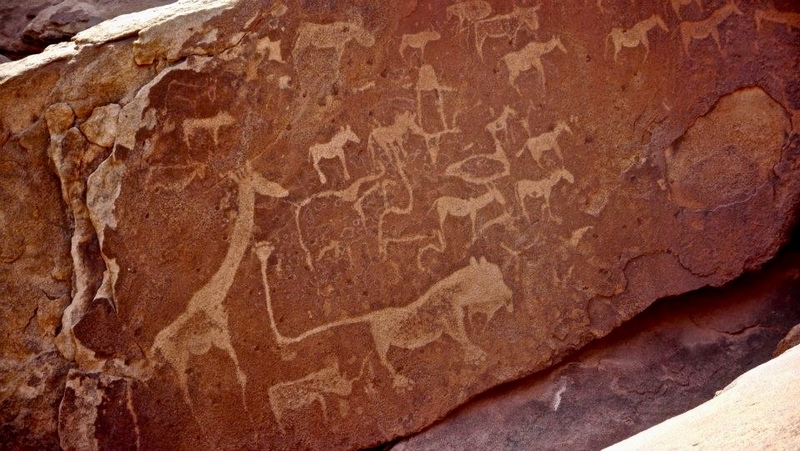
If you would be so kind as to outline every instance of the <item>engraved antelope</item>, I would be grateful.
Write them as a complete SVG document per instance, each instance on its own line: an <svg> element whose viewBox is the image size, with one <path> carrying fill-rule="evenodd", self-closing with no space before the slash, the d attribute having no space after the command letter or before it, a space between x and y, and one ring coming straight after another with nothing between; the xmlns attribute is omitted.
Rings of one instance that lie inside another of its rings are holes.
<svg viewBox="0 0 800 451"><path fill-rule="evenodd" d="M791 28L800 28L800 13L792 12L780 11L773 9L768 10L766 9L757 9L754 14L756 29L761 31L762 21L766 21L783 24L786 26L787 32L791 32Z"/></svg>
<svg viewBox="0 0 800 451"><path fill-rule="evenodd" d="M404 34L401 38L401 42L399 47L399 51L402 57L404 57L404 52L406 48L412 48L420 51L420 61L424 60L424 54L425 48L429 42L441 39L441 34L434 30L424 31L413 34Z"/></svg>
<svg viewBox="0 0 800 451"><path fill-rule="evenodd" d="M456 217L469 217L471 222L472 241L474 242L476 238L476 228L477 212L495 202L501 205L505 205L506 201L501 192L496 187L489 187L487 192L477 197L466 199L448 196L444 196L440 197L434 201L433 206L436 210L442 235L444 235L444 223L448 215Z"/></svg>
<svg viewBox="0 0 800 451"><path fill-rule="evenodd" d="M505 132L507 139L508 131L508 119L516 116L518 113L507 105L505 105L501 114L497 118L486 125L485 130L491 134L494 141L498 141L497 135L500 131Z"/></svg>
<svg viewBox="0 0 800 451"><path fill-rule="evenodd" d="M285 434L284 416L287 411L297 411L308 406L312 406L315 402L319 403L324 420L328 422L329 418L325 395L334 395L345 398L351 394L353 384L363 376L365 366L368 362L368 358L362 362L360 372L353 378L347 379L340 371L338 360L318 371L309 374L302 378L291 381L281 382L271 386L268 390L270 406L276 419L281 432Z"/></svg>
<svg viewBox="0 0 800 451"><path fill-rule="evenodd" d="M627 30L620 28L613 28L611 32L607 35L605 43L608 45L608 41L611 40L614 47L614 61L616 62L620 51L623 47L634 48L640 45L644 46L645 50L645 55L643 61L646 61L649 54L649 45L648 32L657 26L666 31L670 31L662 18L657 14L653 14L652 16L637 23Z"/></svg>
<svg viewBox="0 0 800 451"><path fill-rule="evenodd" d="M559 158L563 163L563 155L560 147L558 143L558 139L562 132L566 131L572 134L572 131L567 123L563 121L557 121L553 130L528 139L522 149L516 155L518 159L527 149L536 163L541 168L542 166L540 161L544 153L549 150L553 149Z"/></svg>
<svg viewBox="0 0 800 451"><path fill-rule="evenodd" d="M444 335L451 337L463 347L467 361L474 364L484 358L486 353L469 339L464 320L472 321L475 314L485 314L485 322L489 322L501 306L513 313L513 298L511 289L506 285L499 267L482 259L471 258L469 264L437 282L413 302L401 307L390 307L318 326L293 337L285 336L278 330L271 298L267 274L267 262L274 248L269 242L256 243L256 253L261 264L261 271L270 325L279 345L287 345L301 342L310 337L340 327L355 324L368 324L380 362L390 374L396 389L406 388L413 382L397 371L388 359L388 352L391 347L413 350L434 342Z"/></svg>
<svg viewBox="0 0 800 451"><path fill-rule="evenodd" d="M564 180L571 184L575 182L572 174L565 169L558 169L552 173L546 178L539 180L531 180L523 179L518 181L515 186L517 199L522 208L526 218L530 219L525 203L526 197L542 198L544 202L541 209L543 213L546 209L551 218L553 218L550 208L550 198L553 187L559 183L559 181Z"/></svg>
<svg viewBox="0 0 800 451"><path fill-rule="evenodd" d="M455 17L457 17L459 21L459 31L464 29L464 22L474 23L489 16L493 12L490 4L482 0L467 0L448 6L446 9L448 21Z"/></svg>
<svg viewBox="0 0 800 451"><path fill-rule="evenodd" d="M509 74L509 84L519 90L516 86L515 81L520 74L533 68L540 74L542 86L543 90L545 86L545 76L541 58L552 51L557 48L566 53L566 49L561 42L559 37L555 36L548 41L544 42L530 42L520 50L510 52L501 58L508 68Z"/></svg>
<svg viewBox="0 0 800 451"><path fill-rule="evenodd" d="M718 29L719 25L734 13L740 15L744 14L732 1L712 12L710 16L701 21L694 22L684 21L679 24L679 28L681 35L684 53L688 56L690 43L694 40L700 40L712 37L720 53L724 55L721 45Z"/></svg>
<svg viewBox="0 0 800 451"><path fill-rule="evenodd" d="M329 142L312 145L309 149L309 158L313 163L313 165L317 172L321 184L327 183L327 178L319 165L320 160L338 158L343 168L344 177L349 180L350 176L347 167L344 152L344 146L347 142L360 143L360 139L352 130L349 125L339 129Z"/></svg>
<svg viewBox="0 0 800 451"><path fill-rule="evenodd" d="M292 51L293 60L296 64L303 53L308 47L314 47L320 49L333 49L338 62L341 58L348 43L353 40L365 47L371 47L375 42L375 37L358 23L346 22L335 22L327 24L318 24L307 22L303 22L298 28L296 41Z"/></svg>
<svg viewBox="0 0 800 451"><path fill-rule="evenodd" d="M522 7L514 6L514 8L510 13L502 15L497 15L487 19L481 20L475 24L475 42L477 51L481 59L483 58L482 51L482 46L487 38L506 38L510 40L516 40L517 35L524 25L531 32L538 30L539 24L537 11L541 7L538 5L531 7Z"/></svg>

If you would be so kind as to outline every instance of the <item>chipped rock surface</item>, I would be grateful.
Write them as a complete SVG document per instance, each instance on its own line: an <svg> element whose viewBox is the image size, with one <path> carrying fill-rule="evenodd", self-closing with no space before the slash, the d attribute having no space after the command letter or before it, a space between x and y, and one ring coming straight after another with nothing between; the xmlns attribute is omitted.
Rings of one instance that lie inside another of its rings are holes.
<svg viewBox="0 0 800 451"><path fill-rule="evenodd" d="M422 429L482 390L547 367L642 311L658 298L728 281L770 259L785 241L800 197L800 148L797 7L790 2L707 2L669 8L662 2L544 2L534 5L499 2L288 2L209 0L181 2L104 22L40 54L0 66L0 254L3 372L13 377L32 358L62 359L54 367L63 401L29 433L4 417L4 437L58 435L58 447L100 450L118 440L144 448L182 447L313 449L364 448ZM3 394L3 403L19 410L35 404L19 390ZM50 390L34 401L46 405Z"/></svg>
<svg viewBox="0 0 800 451"><path fill-rule="evenodd" d="M604 448L705 402L739 375L770 359L773 347L800 317L800 253L795 250L783 253L759 271L748 274L721 288L709 288L659 301L643 313L552 369L494 389L469 402L439 423L395 445L393 451L496 449L526 449L547 450Z"/></svg>

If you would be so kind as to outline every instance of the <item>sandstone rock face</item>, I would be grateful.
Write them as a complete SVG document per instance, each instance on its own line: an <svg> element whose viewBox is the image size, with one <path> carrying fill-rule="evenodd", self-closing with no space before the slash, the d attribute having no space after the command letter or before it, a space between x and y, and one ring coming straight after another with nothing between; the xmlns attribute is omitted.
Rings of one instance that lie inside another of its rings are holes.
<svg viewBox="0 0 800 451"><path fill-rule="evenodd" d="M182 447L358 448L421 429L482 390L546 367L643 310L657 298L725 282L771 258L785 240L800 190L796 14L791 5L736 4L718 1L669 9L660 2L590 6L560 2L513 6L502 2L296 3L212 0L179 3L101 24L38 56L0 66L0 135L3 193L3 282L18 293L6 300L9 358L2 370L13 377L28 359L58 350L55 379L64 392L58 410L59 445L68 449L96 449L124 442L145 448ZM10 406L32 406L41 377L3 397ZM52 435L53 422L40 421L40 436ZM45 311L39 330L28 319ZM12 424L4 435L28 434ZM45 405L49 391L34 400Z"/></svg>
<svg viewBox="0 0 800 451"><path fill-rule="evenodd" d="M795 347L773 360L752 370L738 378L723 390L712 400L694 409L606 449L609 450L635 450L639 449L662 450L685 449L713 450L718 449L745 450L757 448L776 449L797 449L800 445L800 409L797 400L800 395L800 373L796 370L800 364L800 348Z"/></svg>
<svg viewBox="0 0 800 451"><path fill-rule="evenodd" d="M0 0L0 58L3 53L18 56L40 52L45 47L50 44L67 40L79 32L110 18L174 2L176 0L140 0L128 1L106 0L28 0L24 1L14 0Z"/></svg>
<svg viewBox="0 0 800 451"><path fill-rule="evenodd" d="M551 369L489 391L464 405L439 423L397 444L392 451L529 449L542 450L580 449L584 450L601 449L693 408L708 400L738 376L769 359L774 345L800 316L800 252L791 251L783 253L759 271L748 274L721 288L706 289L662 300L613 332Z"/></svg>

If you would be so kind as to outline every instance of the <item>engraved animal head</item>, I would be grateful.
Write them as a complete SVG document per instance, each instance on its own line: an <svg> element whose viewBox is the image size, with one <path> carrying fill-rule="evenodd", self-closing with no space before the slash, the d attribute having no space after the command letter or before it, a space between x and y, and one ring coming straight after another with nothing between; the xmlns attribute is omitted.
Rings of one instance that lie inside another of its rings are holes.
<svg viewBox="0 0 800 451"><path fill-rule="evenodd" d="M571 129L568 124L564 121L561 120L556 122L555 129L562 131L566 131L570 133L571 134L573 133Z"/></svg>
<svg viewBox="0 0 800 451"><path fill-rule="evenodd" d="M649 19L651 22L656 24L662 29L665 31L669 31L669 30L666 24L659 14L653 14Z"/></svg>
<svg viewBox="0 0 800 451"><path fill-rule="evenodd" d="M541 5L530 7L522 7L514 6L514 13L519 19L530 31L536 31L539 27L538 15L537 12Z"/></svg>
<svg viewBox="0 0 800 451"><path fill-rule="evenodd" d="M741 11L733 0L728 0L727 4L721 8L720 9L720 10L725 12L725 15L729 15L733 13L737 14L738 15L743 15L743 12Z"/></svg>
<svg viewBox="0 0 800 451"><path fill-rule="evenodd" d="M509 313L513 313L513 291L505 284L501 270L499 266L489 262L483 257L477 259L471 257L469 266L461 271L465 271L463 281L463 291L459 293L458 305L466 309L468 320L474 321L473 316L479 313L484 315L484 327L488 324L499 309L505 307Z"/></svg>
<svg viewBox="0 0 800 451"><path fill-rule="evenodd" d="M550 41L554 43L555 47L559 48L562 52L567 53L567 51L563 44L558 36L554 36Z"/></svg>
<svg viewBox="0 0 800 451"><path fill-rule="evenodd" d="M346 141L350 141L356 143L360 143L361 141L359 137L353 132L349 124L347 126L341 127L339 131L339 135Z"/></svg>
<svg viewBox="0 0 800 451"><path fill-rule="evenodd" d="M561 179L565 180L570 183L574 183L574 177L570 172L565 169L559 169L553 173L557 177L556 180Z"/></svg>

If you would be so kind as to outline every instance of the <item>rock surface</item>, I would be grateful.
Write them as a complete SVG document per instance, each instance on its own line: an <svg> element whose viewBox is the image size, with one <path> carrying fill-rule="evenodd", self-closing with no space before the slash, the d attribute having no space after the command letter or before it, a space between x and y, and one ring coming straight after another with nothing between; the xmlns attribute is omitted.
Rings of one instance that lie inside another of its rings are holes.
<svg viewBox="0 0 800 451"><path fill-rule="evenodd" d="M717 289L705 289L659 301L643 313L552 369L490 391L471 401L438 424L397 444L392 451L513 450L601 449L703 403L742 373L770 359L773 346L800 316L800 252L796 250L783 253L764 268Z"/></svg>
<svg viewBox="0 0 800 451"><path fill-rule="evenodd" d="M800 348L795 347L782 355L744 374L724 389L713 399L691 410L606 449L611 450L669 450L692 449L705 450L798 449L800 445L800 405L797 401L800 397Z"/></svg>
<svg viewBox="0 0 800 451"><path fill-rule="evenodd" d="M47 45L67 40L77 33L108 19L125 14L171 3L176 0L0 0L0 63L4 54L19 57L29 54L41 52Z"/></svg>
<svg viewBox="0 0 800 451"><path fill-rule="evenodd" d="M3 309L2 340L4 385L2 438L52 444L56 424L61 448L94 449L133 443L143 448L184 447L306 449L363 448L421 429L482 390L545 368L642 311L656 299L708 285L720 285L770 259L785 240L800 196L796 4L710 2L670 10L661 2L588 6L582 1L517 5L480 2L276 2L210 0L178 3L105 22L35 56L0 66L0 155Z"/></svg>

